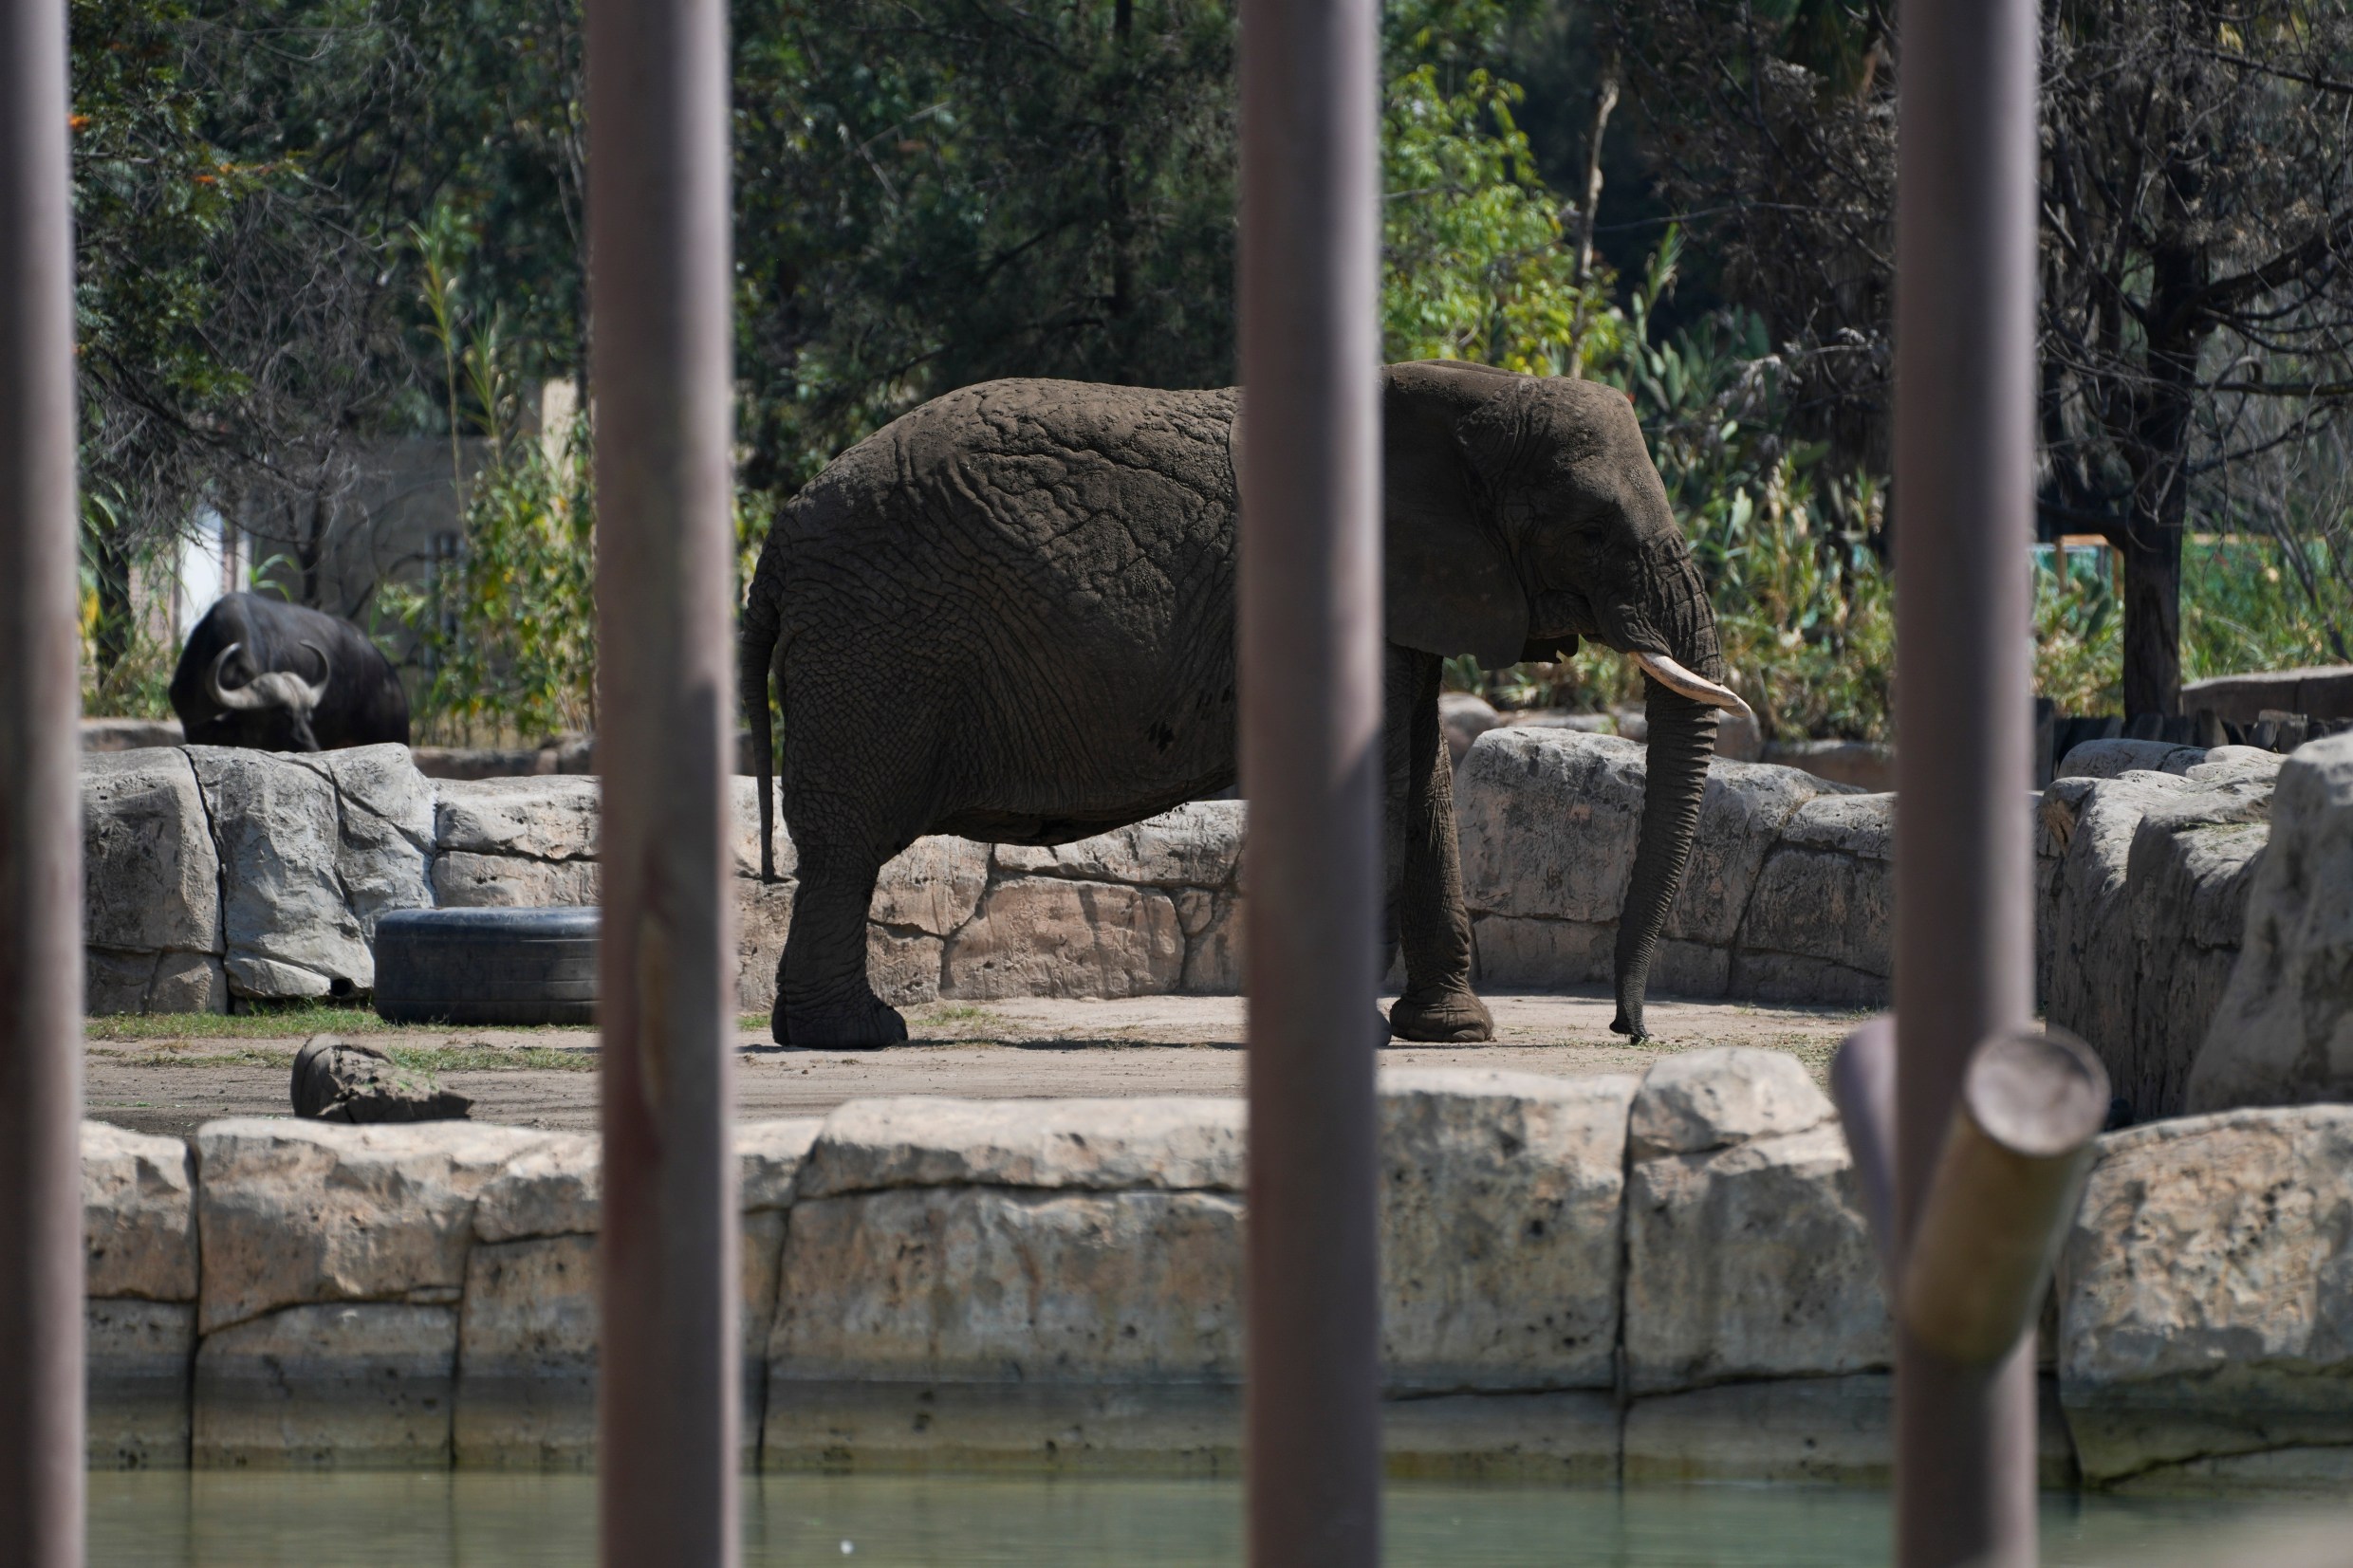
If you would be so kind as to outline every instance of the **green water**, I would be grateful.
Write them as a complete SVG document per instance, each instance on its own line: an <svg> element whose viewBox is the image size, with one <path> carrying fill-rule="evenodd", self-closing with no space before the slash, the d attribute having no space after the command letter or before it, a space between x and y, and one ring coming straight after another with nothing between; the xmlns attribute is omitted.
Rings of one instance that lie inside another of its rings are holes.
<svg viewBox="0 0 2353 1568"><path fill-rule="evenodd" d="M89 1475L90 1565L102 1568L524 1568L594 1563L594 1483L586 1477L130 1472ZM1232 1482L963 1477L771 1476L745 1480L745 1568L1227 1568L1241 1561L1238 1485ZM1393 1484L1386 1493L1385 1560L1390 1568L1862 1568L1886 1562L1890 1503L1884 1494L1855 1490L1747 1487L1614 1491L1520 1485ZM2054 1568L2134 1563L2193 1531L2248 1517L2244 1505L2158 1503L2051 1497L2044 1508L2045 1562Z"/></svg>

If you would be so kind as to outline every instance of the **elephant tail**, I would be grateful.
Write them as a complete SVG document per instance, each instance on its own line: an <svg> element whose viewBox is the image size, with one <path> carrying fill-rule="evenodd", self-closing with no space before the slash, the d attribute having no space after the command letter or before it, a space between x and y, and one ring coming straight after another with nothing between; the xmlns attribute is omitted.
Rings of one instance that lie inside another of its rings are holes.
<svg viewBox="0 0 2353 1568"><path fill-rule="evenodd" d="M774 764L769 700L769 674L780 630L775 593L762 591L769 587L765 569L757 574L740 618L738 658L739 692L754 752L757 802L760 819L760 874L763 883L775 881L773 834L774 816L772 772Z"/></svg>

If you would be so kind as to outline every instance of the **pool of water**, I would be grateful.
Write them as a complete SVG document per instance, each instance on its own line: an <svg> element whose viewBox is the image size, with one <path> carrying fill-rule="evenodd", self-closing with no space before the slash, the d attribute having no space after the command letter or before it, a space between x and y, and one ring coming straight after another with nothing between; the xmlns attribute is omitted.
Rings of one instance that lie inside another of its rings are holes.
<svg viewBox="0 0 2353 1568"><path fill-rule="evenodd" d="M579 1476L130 1472L89 1476L89 1563L98 1568L516 1568L594 1562L594 1481ZM744 1482L745 1568L828 1564L838 1568L1185 1568L1240 1563L1240 1488L1234 1482L933 1476L766 1476ZM1728 1487L1616 1491L1537 1486L1393 1484L1386 1492L1385 1561L1392 1568L1863 1568L1885 1563L1891 1504L1885 1494L1857 1490ZM2250 1504L2155 1503L2050 1497L2044 1505L2045 1562L2055 1568L2133 1563L2195 1529L2251 1516Z"/></svg>

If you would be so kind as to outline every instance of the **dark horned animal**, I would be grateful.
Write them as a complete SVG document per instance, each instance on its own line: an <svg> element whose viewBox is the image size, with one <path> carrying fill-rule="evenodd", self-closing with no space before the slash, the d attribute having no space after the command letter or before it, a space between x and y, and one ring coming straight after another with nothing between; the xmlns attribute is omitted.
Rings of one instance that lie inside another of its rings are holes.
<svg viewBox="0 0 2353 1568"><path fill-rule="evenodd" d="M347 620L258 595L241 592L224 596L201 618L182 650L168 694L189 743L270 750L311 751L409 741L409 708L405 692L392 665L361 629Z"/></svg>

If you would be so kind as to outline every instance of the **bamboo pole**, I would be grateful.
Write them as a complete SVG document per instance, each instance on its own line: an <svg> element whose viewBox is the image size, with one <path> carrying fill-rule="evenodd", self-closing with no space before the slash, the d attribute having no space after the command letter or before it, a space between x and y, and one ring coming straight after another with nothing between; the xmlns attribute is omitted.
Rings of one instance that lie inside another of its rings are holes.
<svg viewBox="0 0 2353 1568"><path fill-rule="evenodd" d="M596 449L603 909L601 932L602 1191L599 1446L601 1560L617 1568L710 1568L737 1560L738 1229L732 1141L733 946L724 827L732 751L729 143L725 15L719 0L587 0L590 260Z"/></svg>
<svg viewBox="0 0 2353 1568"><path fill-rule="evenodd" d="M74 1568L83 1560L83 1264L79 1135L83 960L78 784L74 388L65 8L62 0L0 0L0 1561L15 1568Z"/></svg>
<svg viewBox="0 0 2353 1568"><path fill-rule="evenodd" d="M1362 1568L1378 1560L1380 1476L1374 1063L1379 1042L1377 944L1380 646L1378 437L1376 12L1370 0L1244 0L1242 50L1240 694L1242 773L1251 810L1251 909L1248 924L1250 1156L1246 1450L1249 1559L1261 1568Z"/></svg>
<svg viewBox="0 0 2353 1568"><path fill-rule="evenodd" d="M1899 1314L1916 1341L1941 1356L1962 1364L1992 1364L2013 1352L2032 1325L2066 1227L2073 1217L2109 1102L2108 1078L2096 1056L2078 1039L2053 1031L2017 1034L1988 1041L1973 1053L1900 1277Z"/></svg>

